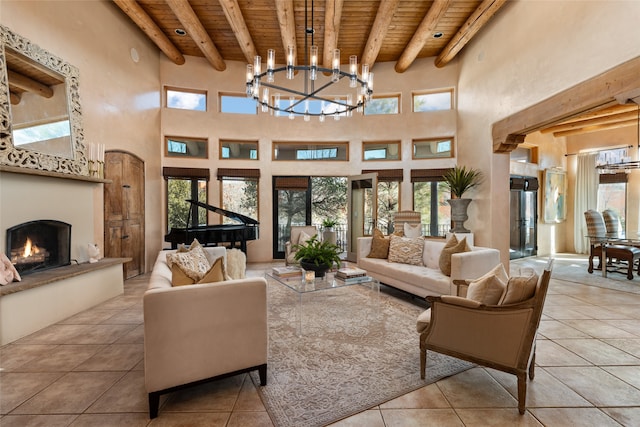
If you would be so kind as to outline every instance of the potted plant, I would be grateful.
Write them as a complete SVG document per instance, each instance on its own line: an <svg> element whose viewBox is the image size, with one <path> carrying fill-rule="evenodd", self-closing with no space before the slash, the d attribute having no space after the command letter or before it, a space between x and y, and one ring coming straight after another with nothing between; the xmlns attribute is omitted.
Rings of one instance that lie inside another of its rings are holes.
<svg viewBox="0 0 640 427"><path fill-rule="evenodd" d="M449 187L452 198L446 201L451 205L451 219L453 223L453 227L450 231L454 233L468 233L471 231L464 227L464 223L468 218L467 209L471 199L461 197L464 193L482 183L482 172L476 169L457 166L450 170L443 176L445 184Z"/></svg>
<svg viewBox="0 0 640 427"><path fill-rule="evenodd" d="M322 224L323 228L323 241L327 241L335 245L337 240L336 235L334 228L337 224L337 220L329 219L328 218L323 220Z"/></svg>
<svg viewBox="0 0 640 427"><path fill-rule="evenodd" d="M314 271L316 277L323 277L328 270L332 267L335 262L339 268L341 261L339 257L342 248L327 241L322 241L318 240L318 236L315 235L302 244L293 245L296 251L295 259L299 261L302 268L306 270L310 270Z"/></svg>

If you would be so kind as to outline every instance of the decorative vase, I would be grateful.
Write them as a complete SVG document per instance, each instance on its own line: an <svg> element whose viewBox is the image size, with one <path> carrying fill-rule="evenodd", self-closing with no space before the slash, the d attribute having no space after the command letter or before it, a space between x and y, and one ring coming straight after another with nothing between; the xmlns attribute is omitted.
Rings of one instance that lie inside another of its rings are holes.
<svg viewBox="0 0 640 427"><path fill-rule="evenodd" d="M335 245L337 241L336 232L332 229L334 228L326 228L323 232L323 240Z"/></svg>
<svg viewBox="0 0 640 427"><path fill-rule="evenodd" d="M451 199L447 200L451 207L451 219L453 223L453 227L449 232L458 233L468 233L471 231L464 227L464 223L468 218L467 211L468 205L473 199L459 198L457 199Z"/></svg>
<svg viewBox="0 0 640 427"><path fill-rule="evenodd" d="M313 262L309 262L302 260L300 262L300 266L305 270L310 271L314 271L315 275L315 277L324 277L326 273L331 267L332 266L326 265L317 265Z"/></svg>

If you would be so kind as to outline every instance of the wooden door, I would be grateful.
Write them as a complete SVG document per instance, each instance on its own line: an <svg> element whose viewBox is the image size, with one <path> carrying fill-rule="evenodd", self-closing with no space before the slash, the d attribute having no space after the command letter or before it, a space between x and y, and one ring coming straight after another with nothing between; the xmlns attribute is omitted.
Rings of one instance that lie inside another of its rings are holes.
<svg viewBox="0 0 640 427"><path fill-rule="evenodd" d="M144 234L144 164L142 160L129 153L117 151L110 151L105 153L105 178L113 182L104 185L105 257L126 257L133 260L124 264L124 275L125 279L144 273L145 269L144 256L145 241Z"/></svg>

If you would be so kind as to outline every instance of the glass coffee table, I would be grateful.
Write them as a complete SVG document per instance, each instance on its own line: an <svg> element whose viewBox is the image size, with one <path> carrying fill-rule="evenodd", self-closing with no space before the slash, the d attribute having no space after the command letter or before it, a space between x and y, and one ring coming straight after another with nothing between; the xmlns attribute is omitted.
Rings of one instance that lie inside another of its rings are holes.
<svg viewBox="0 0 640 427"><path fill-rule="evenodd" d="M302 320L304 313L305 304L313 304L313 298L314 294L323 294L343 288L358 286L363 286L370 289L369 302L369 307L376 313L380 299L380 282L376 279L369 276L358 282L352 282L339 280L335 278L335 272L329 272L324 277L311 280L305 280L305 271L302 269L302 275L293 277L282 277L270 272L265 273L265 278L269 281L275 282L285 287L286 289L295 293L295 315L296 331L297 335L302 335Z"/></svg>

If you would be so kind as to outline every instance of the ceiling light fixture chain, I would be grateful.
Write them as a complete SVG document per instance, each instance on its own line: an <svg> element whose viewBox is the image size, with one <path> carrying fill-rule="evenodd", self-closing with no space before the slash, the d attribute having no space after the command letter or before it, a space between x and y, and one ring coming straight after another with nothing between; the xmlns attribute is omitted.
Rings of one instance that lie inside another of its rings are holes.
<svg viewBox="0 0 640 427"><path fill-rule="evenodd" d="M269 48L266 65L266 71L262 72L262 60L260 56L255 56L253 64L247 64L246 83L246 97L253 98L260 106L262 112L279 115L283 113L293 119L297 116L303 116L305 121L309 121L313 115L323 122L326 116L332 116L337 121L342 117L350 117L354 111L363 112L365 103L369 101L373 92L373 73L369 72L369 64L363 64L360 76L358 72L357 55L350 55L348 72L340 70L340 49L334 49L332 53L332 69L318 66L318 48L314 43L314 4L311 0L311 27L308 20L308 4L305 0L305 32L304 57L305 65L296 65L294 55L295 49L292 45L287 47L286 66L275 68L275 50ZM287 80L293 80L296 71L303 71L304 83L302 91L275 84L275 76L281 73L285 74ZM331 87L344 78L349 79L349 88L356 93L331 96L324 94L325 89ZM321 73L330 75L324 83L320 82ZM287 102L282 96L289 96L289 102L287 106L282 105ZM316 90L316 80L319 86Z"/></svg>

